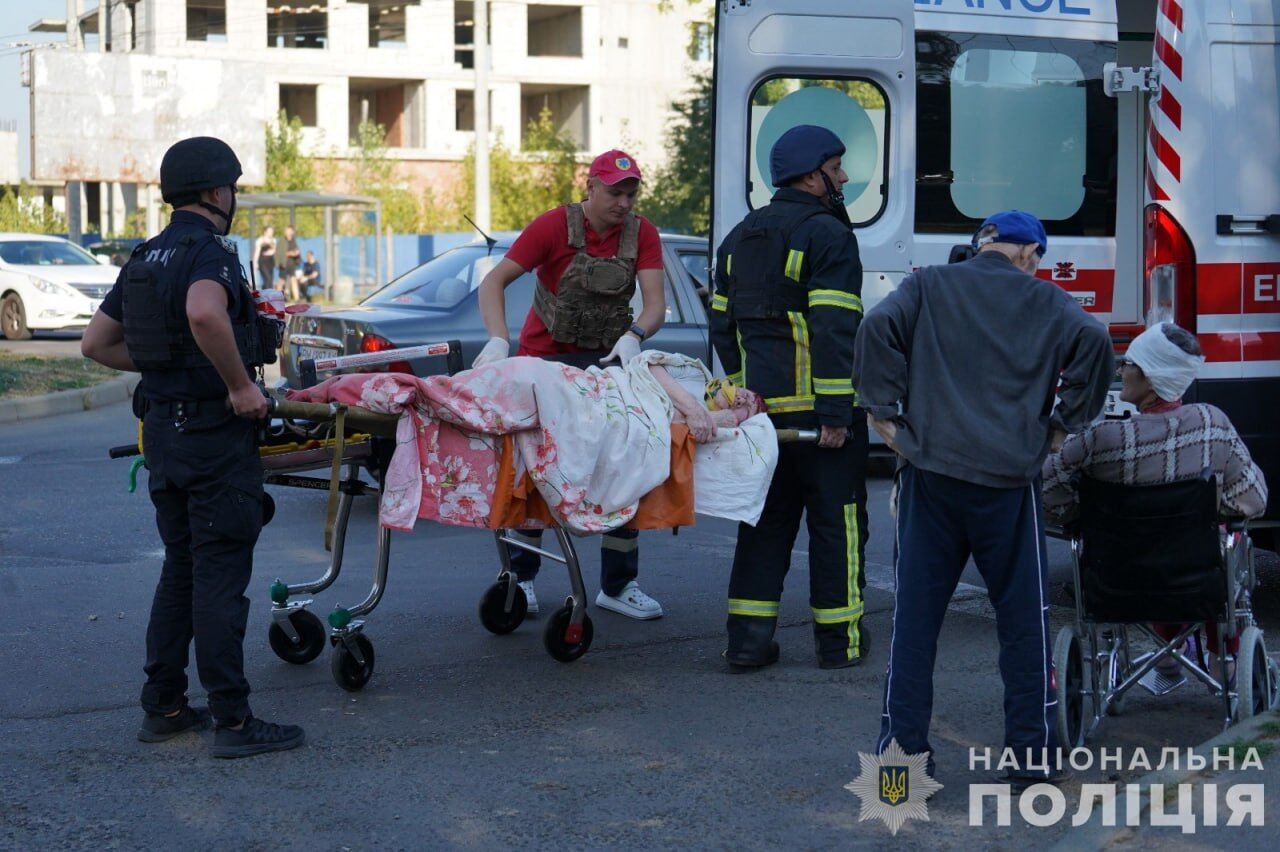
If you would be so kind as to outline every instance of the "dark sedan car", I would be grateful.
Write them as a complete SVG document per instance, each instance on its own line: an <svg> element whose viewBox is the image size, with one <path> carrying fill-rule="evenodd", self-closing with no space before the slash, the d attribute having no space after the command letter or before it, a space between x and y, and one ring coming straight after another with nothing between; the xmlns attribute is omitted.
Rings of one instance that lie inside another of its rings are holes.
<svg viewBox="0 0 1280 852"><path fill-rule="evenodd" d="M290 316L281 361L282 375L290 386L299 386L298 360L378 351L456 339L462 342L463 362L469 367L488 339L480 314L477 292L480 281L501 260L514 238L499 239L491 246L481 239L446 251L381 288L354 307ZM666 295L666 319L663 327L643 347L691 355L711 364L705 304L708 276L708 241L681 235L662 235ZM534 274L525 274L506 289L507 324L512 340L516 340L533 300ZM444 358L410 361L411 371L420 376L445 372ZM638 315L641 301L638 289L632 305Z"/></svg>

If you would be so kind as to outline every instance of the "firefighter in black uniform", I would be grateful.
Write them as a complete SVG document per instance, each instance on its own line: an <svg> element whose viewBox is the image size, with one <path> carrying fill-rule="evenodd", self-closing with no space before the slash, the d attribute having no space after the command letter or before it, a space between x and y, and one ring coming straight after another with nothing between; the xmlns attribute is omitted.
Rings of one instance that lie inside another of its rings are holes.
<svg viewBox="0 0 1280 852"><path fill-rule="evenodd" d="M211 753L217 757L238 757L296 747L305 740L302 728L265 723L251 715L243 666L243 641L250 603L244 594L252 572L253 552L262 525L263 474L256 446L256 424L267 412L266 398L253 380L256 369L274 359L280 332L274 320L259 317L233 242L226 238L234 215L240 164L230 147L215 138L197 137L176 142L165 154L159 171L163 200L175 208L169 226L135 250L83 336L83 355L115 369L142 372L133 408L143 422L142 437L157 525L166 553L146 636L147 658L141 702L146 714L137 737L153 743L217 723ZM186 700L188 653L193 637L199 678L208 695L209 709L191 707Z"/></svg>
<svg viewBox="0 0 1280 852"><path fill-rule="evenodd" d="M857 665L866 653L866 634L862 627L864 578L862 569L866 538L865 479L868 434L851 385L854 341L861 315L861 262L840 189L848 179L840 164L845 147L834 133L822 127L801 124L782 135L771 151L771 178L777 191L768 205L753 212L729 233L718 252L710 325L713 344L730 378L765 397L772 420L777 427L820 429L818 444L784 444L758 525L740 524L729 589L726 659L735 672L775 663L779 649L774 639L781 594L802 514L806 515L809 533L810 596L818 661L823 669Z"/></svg>

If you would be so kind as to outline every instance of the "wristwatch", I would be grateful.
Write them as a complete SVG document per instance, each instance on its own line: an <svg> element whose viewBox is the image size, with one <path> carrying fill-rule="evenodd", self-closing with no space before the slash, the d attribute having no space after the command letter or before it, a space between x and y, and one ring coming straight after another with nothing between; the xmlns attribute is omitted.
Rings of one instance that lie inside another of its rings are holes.
<svg viewBox="0 0 1280 852"><path fill-rule="evenodd" d="M643 328L637 324L633 324L630 326L629 331L637 336L642 343L647 338L647 334Z"/></svg>

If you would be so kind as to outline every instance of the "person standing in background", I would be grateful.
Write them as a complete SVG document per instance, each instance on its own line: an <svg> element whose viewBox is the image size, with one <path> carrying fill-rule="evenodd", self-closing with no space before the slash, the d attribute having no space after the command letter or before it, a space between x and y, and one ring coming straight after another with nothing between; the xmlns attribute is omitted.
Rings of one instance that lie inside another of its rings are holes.
<svg viewBox="0 0 1280 852"><path fill-rule="evenodd" d="M276 248L273 227L266 226L254 244L252 263L256 265L259 275L258 288L263 290L272 288L274 283L275 257Z"/></svg>

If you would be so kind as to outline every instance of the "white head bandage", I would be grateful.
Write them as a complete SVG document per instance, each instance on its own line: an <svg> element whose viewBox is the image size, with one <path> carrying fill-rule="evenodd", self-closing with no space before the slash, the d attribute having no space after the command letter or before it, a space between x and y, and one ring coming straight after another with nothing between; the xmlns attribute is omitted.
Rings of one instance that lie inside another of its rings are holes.
<svg viewBox="0 0 1280 852"><path fill-rule="evenodd" d="M1162 323L1148 329L1132 341L1124 357L1138 366L1150 382L1157 395L1163 400L1171 402L1180 399L1196 377L1206 358L1187 353L1167 337Z"/></svg>

